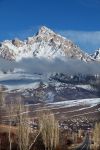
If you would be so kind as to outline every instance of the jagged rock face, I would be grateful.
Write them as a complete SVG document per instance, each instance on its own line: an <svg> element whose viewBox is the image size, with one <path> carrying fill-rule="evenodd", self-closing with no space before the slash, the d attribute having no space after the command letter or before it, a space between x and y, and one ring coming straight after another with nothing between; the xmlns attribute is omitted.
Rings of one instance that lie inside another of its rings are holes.
<svg viewBox="0 0 100 150"><path fill-rule="evenodd" d="M12 46L10 49L11 42L9 41L4 41L4 42L0 44L0 56L6 59L11 60L15 60L15 54L13 50L12 51Z"/></svg>
<svg viewBox="0 0 100 150"><path fill-rule="evenodd" d="M40 29L36 35L37 36L30 37L25 41L23 42L17 39L10 41L5 41L1 43L0 50L0 56L5 57L3 58L10 59L19 60L26 57L36 57L41 58L39 57L44 57L47 59L60 58L63 56L67 58L73 58L85 61L90 61L92 60L91 56L90 56L82 51L81 50L79 47L74 44L73 43L73 42L63 37L44 26L40 28Z"/></svg>
<svg viewBox="0 0 100 150"><path fill-rule="evenodd" d="M99 49L95 51L95 52L92 56L95 60L100 61L100 47Z"/></svg>
<svg viewBox="0 0 100 150"><path fill-rule="evenodd" d="M12 44L17 47L20 47L24 45L24 43L18 39L16 37L13 41L12 39Z"/></svg>

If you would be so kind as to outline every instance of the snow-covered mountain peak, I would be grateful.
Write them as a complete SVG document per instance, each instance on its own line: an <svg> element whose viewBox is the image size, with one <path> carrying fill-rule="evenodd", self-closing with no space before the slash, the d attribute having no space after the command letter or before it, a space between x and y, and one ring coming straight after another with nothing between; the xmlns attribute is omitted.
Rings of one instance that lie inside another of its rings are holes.
<svg viewBox="0 0 100 150"><path fill-rule="evenodd" d="M98 49L97 49L93 55L92 55L95 60L100 61L100 48Z"/></svg>
<svg viewBox="0 0 100 150"><path fill-rule="evenodd" d="M57 37L61 39L66 40L72 42L66 38L62 36L50 29L45 26L42 26L39 30L36 35L38 36L36 37L48 38L48 39Z"/></svg>
<svg viewBox="0 0 100 150"><path fill-rule="evenodd" d="M42 26L39 30L38 35L40 35L45 34L43 35L55 34L53 31L45 26Z"/></svg>
<svg viewBox="0 0 100 150"><path fill-rule="evenodd" d="M27 58L30 57L39 57L37 58L43 57L47 59L60 58L62 57L71 58L82 60L88 62L86 61L91 61L91 57L80 49L80 48L71 41L61 36L50 29L44 26L42 26L39 30L37 34L35 36L29 37L25 41L21 41L18 39L11 40L7 40L1 43L0 48L0 56L4 58L9 59L19 60L25 57Z"/></svg>

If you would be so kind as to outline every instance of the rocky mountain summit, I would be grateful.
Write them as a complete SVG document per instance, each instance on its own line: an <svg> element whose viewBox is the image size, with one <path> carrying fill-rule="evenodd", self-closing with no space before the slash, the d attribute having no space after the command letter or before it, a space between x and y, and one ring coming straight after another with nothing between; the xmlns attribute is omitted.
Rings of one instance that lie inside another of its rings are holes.
<svg viewBox="0 0 100 150"><path fill-rule="evenodd" d="M11 60L19 61L20 60L23 58L31 58L35 57L40 58L42 57L48 59L59 58L63 57L68 58L72 58L85 61L86 62L88 62L97 58L98 57L92 57L88 54L84 52L76 45L71 41L64 37L63 37L44 26L42 26L39 30L36 35L32 37L28 37L27 40L21 41L18 39L10 40L6 40L0 43L0 56L6 59Z"/></svg>

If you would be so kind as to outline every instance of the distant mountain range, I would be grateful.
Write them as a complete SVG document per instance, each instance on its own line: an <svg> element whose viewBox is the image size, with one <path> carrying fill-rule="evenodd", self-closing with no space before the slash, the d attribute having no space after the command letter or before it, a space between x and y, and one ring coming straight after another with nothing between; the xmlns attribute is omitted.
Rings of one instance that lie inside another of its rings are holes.
<svg viewBox="0 0 100 150"><path fill-rule="evenodd" d="M80 48L71 41L64 37L63 37L44 26L42 26L39 30L36 35L32 37L28 37L27 40L23 41L22 41L18 39L10 40L6 40L0 43L0 57L4 58L8 60L13 60L18 61L22 59L23 58L30 58L34 57L41 58L41 57L52 60L52 59L57 58L65 57L66 58L71 58L81 60L86 62L95 61L100 61L100 49L99 49L92 55L90 55L81 50Z"/></svg>

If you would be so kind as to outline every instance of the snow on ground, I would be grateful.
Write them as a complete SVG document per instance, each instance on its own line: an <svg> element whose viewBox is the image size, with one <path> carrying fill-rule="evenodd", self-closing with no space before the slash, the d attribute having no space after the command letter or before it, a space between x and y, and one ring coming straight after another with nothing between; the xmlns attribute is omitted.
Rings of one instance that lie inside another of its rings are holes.
<svg viewBox="0 0 100 150"><path fill-rule="evenodd" d="M56 102L47 104L47 106L50 105L48 106L52 105L50 106L61 107L62 105L63 109L65 107L71 107L81 105L87 106L86 105L92 106L96 106L94 105L100 104L100 98L94 98L92 99L81 99L73 100L69 100L61 102Z"/></svg>
<svg viewBox="0 0 100 150"><path fill-rule="evenodd" d="M21 74L19 73L15 74L17 73L10 73L6 74L0 74L0 84L5 86L8 90L13 90L18 89L22 90L20 89L30 88L34 88L34 89L38 88L41 78L41 76L39 75L22 74L21 72Z"/></svg>
<svg viewBox="0 0 100 150"><path fill-rule="evenodd" d="M40 106L39 102L38 104L35 104L38 106L37 109L32 111L33 112L44 110L47 110L50 109L52 110L55 109L59 111L54 114L59 114L59 112L60 114L59 109L71 107L77 106L81 106L81 108L77 109L68 110L67 113L76 112L89 109L99 104L100 104L100 98L96 98L92 99L84 99L70 100L65 101L61 102L57 102L45 104L45 106L40 109L39 105ZM99 107L98 109L92 112L89 112L87 113L86 114L91 113L92 113L100 111ZM36 106L33 104L28 104L30 105L26 105L29 106ZM66 115L66 111L64 112L63 110L63 115L65 113ZM83 115L86 113L84 113L82 113L84 114L80 114ZM81 115L79 114L76 116Z"/></svg>
<svg viewBox="0 0 100 150"><path fill-rule="evenodd" d="M15 80L24 79L22 78L27 79L40 79L41 77L41 76L37 74L35 75L34 73L34 75L22 73L8 73L6 74L0 74L0 81L9 80L14 79L12 80L17 79Z"/></svg>
<svg viewBox="0 0 100 150"><path fill-rule="evenodd" d="M34 82L36 83L32 83L25 85L27 84L16 85L12 85L14 86L8 85L6 86L8 90L8 91L15 90L22 91L24 88L25 90L27 86L27 89L33 89L31 88L36 89L39 87L39 83L41 82Z"/></svg>
<svg viewBox="0 0 100 150"><path fill-rule="evenodd" d="M89 85L76 85L76 87L82 88L88 90L92 90L93 88Z"/></svg>

